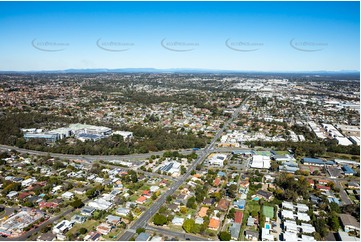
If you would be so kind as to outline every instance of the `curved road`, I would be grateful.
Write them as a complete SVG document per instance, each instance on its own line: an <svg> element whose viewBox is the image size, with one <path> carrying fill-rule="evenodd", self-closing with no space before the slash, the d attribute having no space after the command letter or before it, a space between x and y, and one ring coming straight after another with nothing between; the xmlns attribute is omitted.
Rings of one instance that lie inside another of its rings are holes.
<svg viewBox="0 0 361 242"><path fill-rule="evenodd" d="M50 156L55 158L76 159L84 159L89 161L102 160L106 161L117 160L135 160L144 159L149 157L153 155L163 155L164 151L152 152L141 154L118 155L74 155L70 154L52 153L39 151L31 150L20 148L13 146L4 145L0 145L0 150L6 151L9 150L15 150L20 153L30 154L34 155L45 156L50 155ZM190 154L194 151L190 149L185 149L181 150L177 150L183 154Z"/></svg>

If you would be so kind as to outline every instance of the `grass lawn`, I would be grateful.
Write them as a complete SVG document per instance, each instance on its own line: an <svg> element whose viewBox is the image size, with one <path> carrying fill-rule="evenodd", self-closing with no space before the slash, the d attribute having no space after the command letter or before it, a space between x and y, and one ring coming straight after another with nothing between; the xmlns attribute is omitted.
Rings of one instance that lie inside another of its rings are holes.
<svg viewBox="0 0 361 242"><path fill-rule="evenodd" d="M133 202L137 200L139 197L140 196L136 194L132 194L134 195L130 196L129 201Z"/></svg>
<svg viewBox="0 0 361 242"><path fill-rule="evenodd" d="M170 225L169 226L170 229L175 231L184 232L183 228L181 227L183 226L179 226L173 225L172 224Z"/></svg>
<svg viewBox="0 0 361 242"><path fill-rule="evenodd" d="M360 156L356 155L352 155L348 154L338 153L326 152L326 154L322 157L329 158L334 158L347 159L356 161L360 161Z"/></svg>
<svg viewBox="0 0 361 242"><path fill-rule="evenodd" d="M123 230L120 228L115 228L117 229L112 229L110 233L108 235L104 236L103 237L108 240L109 238L109 240L114 239L114 236L116 236Z"/></svg>
<svg viewBox="0 0 361 242"><path fill-rule="evenodd" d="M137 190L149 190L150 188L150 186L148 185L143 185L142 187Z"/></svg>
<svg viewBox="0 0 361 242"><path fill-rule="evenodd" d="M147 199L145 203L144 202L143 206L150 207L152 205L153 201L150 197L149 199Z"/></svg>
<svg viewBox="0 0 361 242"><path fill-rule="evenodd" d="M270 206L263 206L262 208L262 212L265 216L270 218L271 219L275 218L274 217L274 207Z"/></svg>
<svg viewBox="0 0 361 242"><path fill-rule="evenodd" d="M79 229L83 227L87 229L88 231L92 231L94 226L95 228L100 222L95 220L89 219L91 220L87 220L85 223L81 224L75 223L75 224L72 229L71 229L67 232L67 236L68 235L76 233Z"/></svg>
<svg viewBox="0 0 361 242"><path fill-rule="evenodd" d="M275 151L275 154L278 155L285 155L290 153L287 151Z"/></svg>
<svg viewBox="0 0 361 242"><path fill-rule="evenodd" d="M252 201L247 201L245 212L244 214L248 215L249 213L256 212L258 213L259 212L261 208L259 204L258 205L258 201L250 200Z"/></svg>

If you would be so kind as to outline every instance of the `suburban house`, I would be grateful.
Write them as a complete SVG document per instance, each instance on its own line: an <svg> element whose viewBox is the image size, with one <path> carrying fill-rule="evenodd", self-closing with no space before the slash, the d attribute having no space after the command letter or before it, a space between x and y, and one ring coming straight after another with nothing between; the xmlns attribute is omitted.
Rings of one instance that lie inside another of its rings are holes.
<svg viewBox="0 0 361 242"><path fill-rule="evenodd" d="M360 231L360 223L352 216L348 214L339 214L340 219L343 227L345 231L345 232L354 231Z"/></svg>
<svg viewBox="0 0 361 242"><path fill-rule="evenodd" d="M210 220L209 225L208 224L209 229L214 230L218 230L220 225L220 219L216 217L212 217Z"/></svg>
<svg viewBox="0 0 361 242"><path fill-rule="evenodd" d="M256 193L259 198L264 198L264 199L269 201L269 200L273 199L273 194L270 192L269 192L262 190L258 190L260 191L256 191L258 192Z"/></svg>
<svg viewBox="0 0 361 242"><path fill-rule="evenodd" d="M230 203L229 201L225 199L221 199L218 203L217 207L215 207L219 210L226 211L228 208L230 204Z"/></svg>
<svg viewBox="0 0 361 242"><path fill-rule="evenodd" d="M112 227L112 226L106 223L102 223L96 227L96 231L101 234L106 235L111 231Z"/></svg>

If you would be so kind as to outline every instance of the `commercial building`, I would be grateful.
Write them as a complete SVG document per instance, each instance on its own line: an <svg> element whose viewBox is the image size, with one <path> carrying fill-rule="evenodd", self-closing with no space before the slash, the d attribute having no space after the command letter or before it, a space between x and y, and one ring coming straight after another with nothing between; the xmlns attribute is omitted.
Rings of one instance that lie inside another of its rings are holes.
<svg viewBox="0 0 361 242"><path fill-rule="evenodd" d="M77 135L76 136L83 133L89 134L93 134L103 136L107 136L111 134L112 133L112 129L107 127L90 125L77 123L78 124L71 124L70 123L69 128L73 134Z"/></svg>
<svg viewBox="0 0 361 242"><path fill-rule="evenodd" d="M253 155L251 165L252 168L267 169L271 168L270 167L270 158L269 156L259 155Z"/></svg>
<svg viewBox="0 0 361 242"><path fill-rule="evenodd" d="M158 170L162 172L165 172L170 173L174 176L179 175L180 173L180 171L181 163L174 161L170 161L172 162L165 162L163 167L162 165Z"/></svg>
<svg viewBox="0 0 361 242"><path fill-rule="evenodd" d="M133 132L123 131L117 131L113 132L113 135L119 135L123 137L124 141L131 140L133 137Z"/></svg>
<svg viewBox="0 0 361 242"><path fill-rule="evenodd" d="M24 138L27 142L28 141L32 139L36 139L45 140L45 142L49 143L53 143L59 140L59 136L57 134L45 133L26 133L24 134Z"/></svg>
<svg viewBox="0 0 361 242"><path fill-rule="evenodd" d="M209 165L213 166L222 167L224 166L224 163L227 158L228 155L226 154L214 153L209 156L207 161Z"/></svg>

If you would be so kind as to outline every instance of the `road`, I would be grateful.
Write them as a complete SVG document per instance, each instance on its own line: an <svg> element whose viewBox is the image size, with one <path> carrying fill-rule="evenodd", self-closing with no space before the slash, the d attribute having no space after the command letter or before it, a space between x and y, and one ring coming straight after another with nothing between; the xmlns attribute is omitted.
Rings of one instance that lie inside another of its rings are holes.
<svg viewBox="0 0 361 242"><path fill-rule="evenodd" d="M242 103L235 111L230 119L229 119L224 123L223 127L219 129L208 146L200 151L198 159L189 167L187 171L177 182L173 183L170 187L158 200L154 202L152 206L142 214L132 226L127 230L126 230L124 234L120 236L117 240L122 241L128 241L135 235L134 231L139 228L143 228L146 227L147 223L150 219L160 208L165 202L167 197L173 194L185 181L191 173L196 167L199 164L207 157L210 152L214 152L213 148L218 139L219 139L224 131L235 118L237 117L243 106L247 101L249 97L247 97Z"/></svg>
<svg viewBox="0 0 361 242"><path fill-rule="evenodd" d="M9 217L15 210L15 209L19 209L17 208L9 207L5 207L4 211L1 216L1 219L5 217Z"/></svg>
<svg viewBox="0 0 361 242"><path fill-rule="evenodd" d="M188 234L184 232L171 231L161 227L147 225L146 230L154 231L159 233L163 235L169 235L167 236L177 237L181 240L185 240L187 239L193 241L206 241L209 239L205 237Z"/></svg>
<svg viewBox="0 0 361 242"><path fill-rule="evenodd" d="M335 180L335 186L340 189L340 192L339 192L341 199L342 205L348 205L353 204L351 200L350 200L345 191L341 185L339 181L340 180Z"/></svg>
<svg viewBox="0 0 361 242"><path fill-rule="evenodd" d="M106 161L117 160L140 160L148 158L153 155L163 155L164 151L152 152L141 154L119 155L73 155L69 154L53 153L38 151L25 149L12 146L2 145L0 145L0 150L6 151L10 149L15 150L20 153L30 154L34 155L45 156L50 155L51 157L58 158L74 160L77 159L84 159L89 161L102 160ZM190 154L194 151L190 149L186 149L178 151L186 155Z"/></svg>

